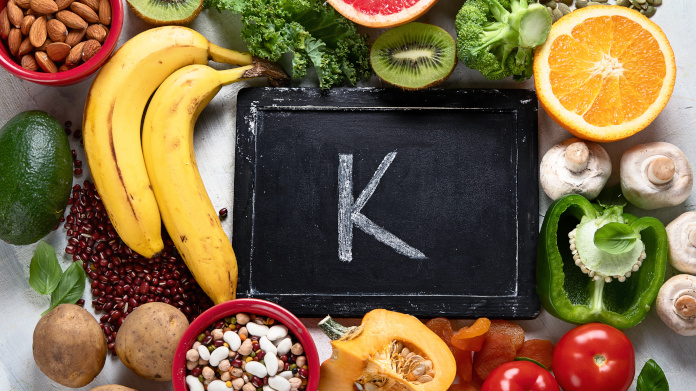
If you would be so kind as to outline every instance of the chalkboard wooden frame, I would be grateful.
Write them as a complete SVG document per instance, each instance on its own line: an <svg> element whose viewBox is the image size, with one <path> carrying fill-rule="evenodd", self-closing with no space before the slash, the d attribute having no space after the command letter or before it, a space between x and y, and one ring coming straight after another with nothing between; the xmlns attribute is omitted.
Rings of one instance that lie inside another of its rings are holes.
<svg viewBox="0 0 696 391"><path fill-rule="evenodd" d="M424 317L442 316L467 318L484 316L496 318L527 319L536 317L539 312L539 302L536 294L535 269L538 232L538 186L537 99L535 93L529 90L433 89L416 92L405 92L394 89L356 88L340 88L326 91L310 88L248 88L238 94L234 195L233 243L239 267L238 297L253 297L267 300L280 304L299 316L319 316L360 317L372 308L385 308ZM512 242L517 252L517 283L515 294L479 296L455 295L425 295L415 292L410 295L372 295L359 291L310 294L288 292L260 291L251 279L252 259L254 255L254 210L265 206L256 204L257 155L264 152L257 149L257 135L268 130L264 128L263 113L285 112L289 115L305 111L354 111L369 110L387 113L402 110L426 110L462 110L474 113L504 113L513 115L516 120L516 137L510 140L516 150L516 188L510 190L515 192L517 215L517 243Z"/></svg>

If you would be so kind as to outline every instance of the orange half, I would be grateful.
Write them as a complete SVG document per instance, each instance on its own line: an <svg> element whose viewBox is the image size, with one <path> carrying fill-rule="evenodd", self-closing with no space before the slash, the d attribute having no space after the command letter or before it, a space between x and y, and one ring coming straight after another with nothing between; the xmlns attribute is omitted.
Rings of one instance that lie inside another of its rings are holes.
<svg viewBox="0 0 696 391"><path fill-rule="evenodd" d="M665 34L657 25L638 12L624 7L599 5L580 9L565 16L553 25L546 42L536 50L534 61L534 74L536 91L541 105L554 120L577 137L589 140L603 142L620 140L635 134L649 125L665 107L673 90L676 74L674 54Z"/></svg>

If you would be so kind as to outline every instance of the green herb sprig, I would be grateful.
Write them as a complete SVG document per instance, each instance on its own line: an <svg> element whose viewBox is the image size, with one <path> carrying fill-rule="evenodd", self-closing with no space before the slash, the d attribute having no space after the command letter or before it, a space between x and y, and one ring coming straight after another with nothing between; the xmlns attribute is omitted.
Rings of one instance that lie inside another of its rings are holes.
<svg viewBox="0 0 696 391"><path fill-rule="evenodd" d="M83 269L82 261L73 262L64 272L62 271L53 247L43 241L40 241L35 251L30 264L30 270L29 283L32 288L40 294L44 295L51 294L51 299L50 306L46 311L42 313L42 316L49 312L60 304L73 304L77 302L83 294L86 283L86 274Z"/></svg>
<svg viewBox="0 0 696 391"><path fill-rule="evenodd" d="M649 359L644 366L637 380L637 391L669 391L669 386L665 374L657 363L653 359Z"/></svg>
<svg viewBox="0 0 696 391"><path fill-rule="evenodd" d="M622 254L631 251L635 245L636 241L640 239L640 234L634 230L631 226L622 223L612 222L603 226L596 231L594 237L594 243L596 247L610 254Z"/></svg>

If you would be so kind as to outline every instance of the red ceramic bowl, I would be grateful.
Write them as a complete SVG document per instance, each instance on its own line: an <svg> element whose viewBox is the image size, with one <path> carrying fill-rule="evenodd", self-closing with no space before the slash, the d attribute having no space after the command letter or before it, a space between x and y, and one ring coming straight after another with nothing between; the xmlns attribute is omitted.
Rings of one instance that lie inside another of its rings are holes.
<svg viewBox="0 0 696 391"><path fill-rule="evenodd" d="M69 71L54 73L35 72L24 69L19 64L9 52L5 39L0 46L0 65L14 75L20 78L43 85L54 86L64 86L77 83L87 78L98 70L110 56L117 44L121 32L124 15L122 0L110 0L112 11L112 21L109 27L110 32L102 46L101 50L88 61ZM0 0L0 12L6 5L8 0Z"/></svg>
<svg viewBox="0 0 696 391"><path fill-rule="evenodd" d="M308 331L297 317L284 308L274 303L256 299L237 299L217 305L201 314L187 329L178 345L173 362L172 380L175 391L188 391L185 381L186 373L186 353L191 347L195 341L197 336L218 320L242 312L270 317L288 327L289 331L303 346L309 370L307 391L316 391L318 387L320 370L320 363L318 353L314 342Z"/></svg>

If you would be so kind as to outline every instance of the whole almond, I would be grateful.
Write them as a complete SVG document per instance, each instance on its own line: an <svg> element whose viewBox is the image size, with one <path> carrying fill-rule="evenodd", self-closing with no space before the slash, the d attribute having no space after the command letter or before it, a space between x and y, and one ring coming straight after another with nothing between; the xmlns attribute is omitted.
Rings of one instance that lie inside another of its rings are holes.
<svg viewBox="0 0 696 391"><path fill-rule="evenodd" d="M31 44L30 39L31 38L27 37L22 41L18 50L17 57L21 57L29 53L34 50L34 46Z"/></svg>
<svg viewBox="0 0 696 391"><path fill-rule="evenodd" d="M15 2L20 8L25 9L29 9L30 7L30 0L15 0Z"/></svg>
<svg viewBox="0 0 696 391"><path fill-rule="evenodd" d="M8 17L7 10L7 6L0 11L0 36L2 39L6 39L9 35L11 29L11 25Z"/></svg>
<svg viewBox="0 0 696 391"><path fill-rule="evenodd" d="M99 23L99 18L97 13L88 6L79 2L73 2L70 7L72 11L81 17L89 23Z"/></svg>
<svg viewBox="0 0 696 391"><path fill-rule="evenodd" d="M41 16L33 22L31 27L29 36L32 44L35 47L39 47L43 45L47 37L47 21L45 16Z"/></svg>
<svg viewBox="0 0 696 391"><path fill-rule="evenodd" d="M84 29L88 26L87 22L78 15L70 11L66 10L63 10L56 13L56 18L65 24L68 28L77 29Z"/></svg>
<svg viewBox="0 0 696 391"><path fill-rule="evenodd" d="M47 38L44 43L44 44L39 47L36 48L37 51L41 51L46 52L48 46L54 42L49 38Z"/></svg>
<svg viewBox="0 0 696 391"><path fill-rule="evenodd" d="M111 25L112 13L111 5L109 0L99 0L99 21L104 25Z"/></svg>
<svg viewBox="0 0 696 391"><path fill-rule="evenodd" d="M35 54L35 58L40 68L47 72L52 73L56 73L58 70L54 62L50 59L46 53L38 50Z"/></svg>
<svg viewBox="0 0 696 391"><path fill-rule="evenodd" d="M7 4L7 9L8 13L7 15L10 22L14 27L19 28L21 24L24 17L24 12L15 4L14 0L10 0Z"/></svg>
<svg viewBox="0 0 696 391"><path fill-rule="evenodd" d="M65 64L63 64L59 67L58 72L64 72L72 69L76 66L72 66Z"/></svg>
<svg viewBox="0 0 696 391"><path fill-rule="evenodd" d="M82 3L88 6L93 10L96 12L98 12L99 8L99 0L78 0Z"/></svg>
<svg viewBox="0 0 696 391"><path fill-rule="evenodd" d="M41 14L50 14L54 13L58 11L58 7L54 0L30 0L30 6L32 10Z"/></svg>
<svg viewBox="0 0 696 391"><path fill-rule="evenodd" d="M71 50L70 46L64 43L58 42L48 45L46 52L50 59L56 62L61 62L65 60L69 54Z"/></svg>
<svg viewBox="0 0 696 391"><path fill-rule="evenodd" d="M32 25L36 18L36 17L32 15L28 15L26 16L25 16L20 26L20 29L23 35L29 35L29 32Z"/></svg>
<svg viewBox="0 0 696 391"><path fill-rule="evenodd" d="M69 8L69 7L72 3L75 0L56 0L56 2L59 11L62 10Z"/></svg>
<svg viewBox="0 0 696 391"><path fill-rule="evenodd" d="M47 32L49 37L55 42L65 42L68 35L68 31L66 27L63 23L56 19L50 19L47 23Z"/></svg>
<svg viewBox="0 0 696 391"><path fill-rule="evenodd" d="M79 43L80 43L85 35L86 31L86 29L70 29L65 40L65 44L66 43L72 47L74 47Z"/></svg>
<svg viewBox="0 0 696 391"><path fill-rule="evenodd" d="M12 28L8 36L8 49L12 55L17 55L22 42L22 36L21 31L17 28Z"/></svg>
<svg viewBox="0 0 696 391"><path fill-rule="evenodd" d="M21 62L21 66L26 69L32 71L36 71L38 70L38 66L35 59L33 55L27 54L22 57Z"/></svg>
<svg viewBox="0 0 696 391"><path fill-rule="evenodd" d="M85 44L85 42L81 42L72 47L68 56L65 60L66 65L74 65L79 64L79 63L82 59L82 51L83 47Z"/></svg>
<svg viewBox="0 0 696 391"><path fill-rule="evenodd" d="M107 32L103 26L98 24L93 24L88 27L86 31L86 35L87 39L92 39L96 40L101 43L103 43L107 35Z"/></svg>
<svg viewBox="0 0 696 391"><path fill-rule="evenodd" d="M83 47L82 54L82 59L85 63L86 62L94 56L101 49L101 45L98 41L94 40L89 40L87 41L86 41Z"/></svg>

